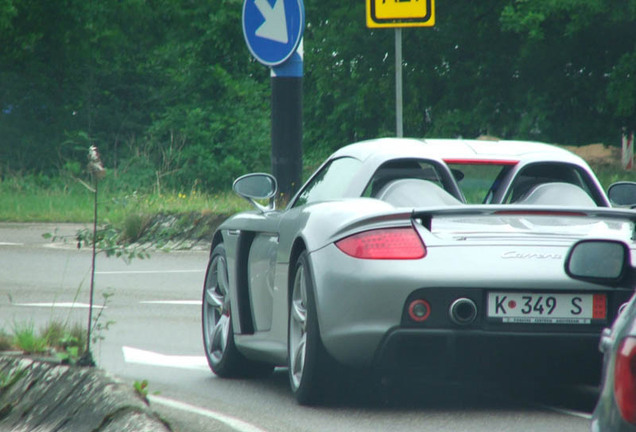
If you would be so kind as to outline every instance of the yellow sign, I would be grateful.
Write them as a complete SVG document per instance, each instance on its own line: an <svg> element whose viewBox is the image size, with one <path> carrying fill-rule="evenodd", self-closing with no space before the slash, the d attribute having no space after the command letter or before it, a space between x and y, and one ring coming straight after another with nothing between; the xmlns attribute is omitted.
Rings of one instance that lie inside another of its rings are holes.
<svg viewBox="0 0 636 432"><path fill-rule="evenodd" d="M434 5L434 0L366 0L366 17L367 27L373 28L384 27L405 27L434 26L435 22Z"/></svg>

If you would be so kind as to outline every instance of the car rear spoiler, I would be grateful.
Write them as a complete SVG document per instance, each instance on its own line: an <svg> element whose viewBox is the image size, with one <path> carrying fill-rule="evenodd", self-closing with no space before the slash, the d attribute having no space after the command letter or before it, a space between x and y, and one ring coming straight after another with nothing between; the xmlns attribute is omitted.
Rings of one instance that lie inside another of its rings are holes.
<svg viewBox="0 0 636 432"><path fill-rule="evenodd" d="M436 217L447 217L494 216L534 216L557 217L580 217L609 220L626 221L631 221L634 225L632 236L632 240L636 239L636 211L622 208L594 207L579 208L560 206L532 206L510 205L464 205L432 209L420 210L413 210L411 217L414 219L418 219L425 228L431 231L432 227L432 220Z"/></svg>

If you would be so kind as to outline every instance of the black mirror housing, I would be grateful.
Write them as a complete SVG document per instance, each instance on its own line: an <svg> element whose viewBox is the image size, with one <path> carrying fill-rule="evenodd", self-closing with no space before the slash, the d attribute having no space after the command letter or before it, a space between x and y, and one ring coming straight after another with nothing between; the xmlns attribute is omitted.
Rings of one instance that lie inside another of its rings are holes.
<svg viewBox="0 0 636 432"><path fill-rule="evenodd" d="M565 271L571 278L595 283L606 284L617 284L623 280L631 266L630 248L623 241L608 240L586 239L578 242L574 244L568 253L565 264Z"/></svg>
<svg viewBox="0 0 636 432"><path fill-rule="evenodd" d="M626 181L622 181L614 183L609 187L608 192L608 196L612 204L617 206L628 207L632 207L636 206L636 182Z"/></svg>

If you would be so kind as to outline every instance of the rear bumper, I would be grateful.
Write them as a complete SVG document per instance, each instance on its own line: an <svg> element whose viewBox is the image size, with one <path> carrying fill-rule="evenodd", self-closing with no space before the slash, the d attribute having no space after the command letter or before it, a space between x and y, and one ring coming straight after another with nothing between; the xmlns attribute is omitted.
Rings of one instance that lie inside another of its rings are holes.
<svg viewBox="0 0 636 432"><path fill-rule="evenodd" d="M590 284L585 285L566 277L561 259L542 263L540 270L532 263L515 262L497 266L458 258L456 248L429 248L429 255L421 260L361 260L348 257L331 244L311 254L312 274L321 339L327 352L337 361L345 366L381 369L387 373L414 372L423 377L446 380L468 376L533 381L544 379L556 381L598 384L601 368L601 355L598 349L601 331L612 322L618 309L633 293L633 289L610 289ZM590 324L545 324L507 323L488 317L488 293L493 291L548 292L601 292L607 294L607 318ZM455 301L463 298L472 300L477 308L475 320L462 326L450 319L449 310ZM424 298L430 305L430 316L423 322L415 322L409 318L408 309L411 301Z"/></svg>
<svg viewBox="0 0 636 432"><path fill-rule="evenodd" d="M598 348L599 334L523 332L492 332L480 330L423 329L411 329L395 328L387 333L379 347L374 362L374 368L385 375L406 374L413 378L434 381L445 381L479 379L491 381L504 381L511 384L518 382L530 383L542 381L558 384L572 383L599 384L602 358Z"/></svg>

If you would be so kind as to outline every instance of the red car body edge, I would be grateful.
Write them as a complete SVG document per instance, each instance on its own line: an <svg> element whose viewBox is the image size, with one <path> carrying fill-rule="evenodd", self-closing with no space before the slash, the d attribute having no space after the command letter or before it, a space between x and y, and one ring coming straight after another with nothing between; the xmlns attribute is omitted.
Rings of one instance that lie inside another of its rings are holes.
<svg viewBox="0 0 636 432"><path fill-rule="evenodd" d="M636 337L627 337L622 340L618 349L615 361L614 378L614 393L618 407L623 418L628 422L632 424L636 424Z"/></svg>

